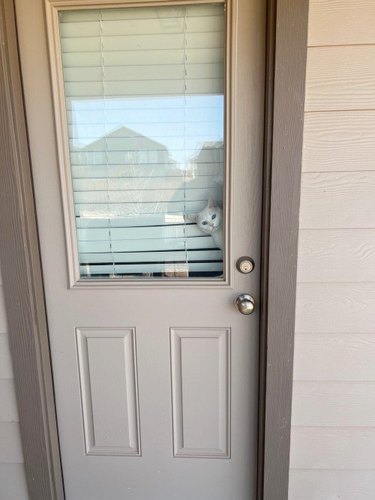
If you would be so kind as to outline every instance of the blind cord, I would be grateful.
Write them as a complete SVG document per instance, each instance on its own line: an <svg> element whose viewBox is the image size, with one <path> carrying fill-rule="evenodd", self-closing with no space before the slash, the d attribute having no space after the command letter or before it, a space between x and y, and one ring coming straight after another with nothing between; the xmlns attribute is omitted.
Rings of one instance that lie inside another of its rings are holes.
<svg viewBox="0 0 375 500"><path fill-rule="evenodd" d="M184 119L183 134L184 162L183 166L184 172L184 187L183 191L184 201L184 239L185 261L186 271L189 276L189 263L188 258L187 237L186 218L187 204L186 206L187 198L187 192L186 188L187 176L187 167L188 165L186 149L186 112L187 100L186 96L187 92L187 50L187 26L186 11L186 7L187 6L183 7L184 13L183 23L184 41L184 51L183 55L184 73Z"/></svg>
<svg viewBox="0 0 375 500"><path fill-rule="evenodd" d="M105 76L104 41L103 16L103 10L100 10L99 27L100 25L100 39L101 61L101 80L102 84L103 116L103 123L105 152L106 178L107 190L106 192L108 216L108 227L109 247L112 263L112 273L111 277L116 277L116 266L113 249L112 232L112 218L110 212L111 203L110 194L110 174L108 154L107 120L107 107L105 83L106 74Z"/></svg>

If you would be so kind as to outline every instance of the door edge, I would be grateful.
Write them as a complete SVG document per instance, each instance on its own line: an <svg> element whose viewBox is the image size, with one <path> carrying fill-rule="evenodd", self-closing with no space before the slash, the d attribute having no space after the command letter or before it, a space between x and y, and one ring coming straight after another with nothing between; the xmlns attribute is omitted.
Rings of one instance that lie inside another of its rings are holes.
<svg viewBox="0 0 375 500"><path fill-rule="evenodd" d="M0 141L2 181L0 191L0 234L5 235L0 246L0 256L8 330L9 344L12 359L27 487L30 500L63 500L64 496L56 418L45 304L30 161L17 41L15 6L13 0L0 0L0 65Z"/></svg>

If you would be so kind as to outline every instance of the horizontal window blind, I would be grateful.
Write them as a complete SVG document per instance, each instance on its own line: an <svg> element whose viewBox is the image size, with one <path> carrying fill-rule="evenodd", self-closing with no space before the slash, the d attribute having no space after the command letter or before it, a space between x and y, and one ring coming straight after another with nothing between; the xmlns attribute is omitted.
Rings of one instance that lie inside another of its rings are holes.
<svg viewBox="0 0 375 500"><path fill-rule="evenodd" d="M191 215L200 212L212 198L220 205L223 199L224 157L224 4L202 4L198 5L93 9L60 11L59 21L72 179L81 277L151 276L162 277L216 277L223 273L222 250L217 247L211 235L203 232L191 220Z"/></svg>

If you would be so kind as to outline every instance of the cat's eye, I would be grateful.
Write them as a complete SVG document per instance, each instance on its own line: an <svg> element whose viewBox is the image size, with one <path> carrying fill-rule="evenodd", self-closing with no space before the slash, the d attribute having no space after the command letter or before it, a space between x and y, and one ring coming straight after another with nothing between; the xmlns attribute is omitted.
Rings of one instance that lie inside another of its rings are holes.
<svg viewBox="0 0 375 500"><path fill-rule="evenodd" d="M216 214L213 214L211 218L212 220L216 219Z"/></svg>
<svg viewBox="0 0 375 500"><path fill-rule="evenodd" d="M202 223L202 225L206 225L209 223L206 221L202 221L201 225Z"/></svg>

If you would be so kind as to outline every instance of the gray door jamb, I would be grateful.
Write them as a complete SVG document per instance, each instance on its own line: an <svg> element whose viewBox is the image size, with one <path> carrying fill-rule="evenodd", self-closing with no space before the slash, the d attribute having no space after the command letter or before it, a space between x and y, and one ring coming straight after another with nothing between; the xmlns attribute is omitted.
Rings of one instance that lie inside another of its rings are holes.
<svg viewBox="0 0 375 500"><path fill-rule="evenodd" d="M18 53L14 5L13 0L0 0L0 65L0 167L1 175L0 198L0 258L7 318L10 349L12 357L23 451L28 489L31 500L64 500L55 410L42 278L28 143Z"/></svg>
<svg viewBox="0 0 375 500"><path fill-rule="evenodd" d="M265 129L265 140L263 202L260 343L259 439L258 446L258 500L288 500L291 414L296 286L299 220L300 190L303 135L308 16L309 0L268 0Z"/></svg>

